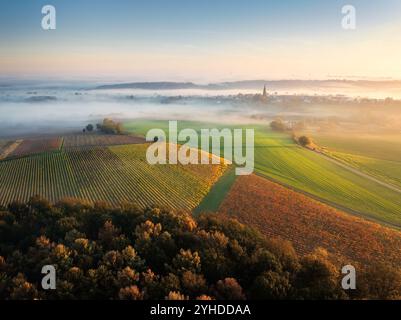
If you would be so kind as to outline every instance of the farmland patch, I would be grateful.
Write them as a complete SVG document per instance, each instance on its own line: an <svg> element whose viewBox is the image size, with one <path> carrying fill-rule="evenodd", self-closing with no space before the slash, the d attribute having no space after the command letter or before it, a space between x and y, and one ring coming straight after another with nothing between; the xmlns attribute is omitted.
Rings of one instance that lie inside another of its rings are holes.
<svg viewBox="0 0 401 320"><path fill-rule="evenodd" d="M328 250L339 263L348 263L355 262L368 265L373 261L387 261L398 267L401 263L401 232L347 214L313 200L299 193L292 191L258 176L254 175L239 177L221 206L219 212L230 217L234 217L243 223L254 227L269 237L281 238L292 242L299 254L309 254L317 247L322 247Z"/></svg>

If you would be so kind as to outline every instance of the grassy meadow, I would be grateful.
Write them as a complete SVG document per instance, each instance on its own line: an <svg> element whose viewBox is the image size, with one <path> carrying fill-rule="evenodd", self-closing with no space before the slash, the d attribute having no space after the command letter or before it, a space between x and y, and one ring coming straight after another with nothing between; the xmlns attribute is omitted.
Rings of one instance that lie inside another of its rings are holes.
<svg viewBox="0 0 401 320"><path fill-rule="evenodd" d="M396 186L401 187L401 135L384 135L378 136L370 134L370 135L365 134L331 135L319 133L314 133L313 136L318 145L324 147L326 154L374 177Z"/></svg>
<svg viewBox="0 0 401 320"><path fill-rule="evenodd" d="M276 180L280 182L328 201L353 210L367 217L386 223L401 226L401 194L396 192L358 175L329 161L320 155L300 147L296 145L288 135L272 132L268 130L258 131L255 141L255 159L256 173Z"/></svg>

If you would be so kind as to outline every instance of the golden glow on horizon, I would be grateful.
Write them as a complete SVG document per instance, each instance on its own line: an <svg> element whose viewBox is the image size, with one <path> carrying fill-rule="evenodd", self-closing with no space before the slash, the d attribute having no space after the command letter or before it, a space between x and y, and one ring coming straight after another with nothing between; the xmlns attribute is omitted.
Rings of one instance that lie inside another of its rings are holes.
<svg viewBox="0 0 401 320"><path fill-rule="evenodd" d="M132 75L150 77L155 79L180 77L210 80L215 79L230 78L324 78L330 75L349 75L365 77L389 77L401 79L401 64L399 60L401 53L401 42L394 39L394 34L400 34L399 28L388 28L377 33L362 37L357 34L345 33L341 39L299 39L261 43L245 43L240 41L216 49L200 48L193 46L167 48L156 50L148 50L144 47L134 48L109 48L79 47L73 49L57 47L45 53L34 47L27 50L14 52L10 48L6 53L0 54L0 67L2 74L19 75L82 76L128 76Z"/></svg>

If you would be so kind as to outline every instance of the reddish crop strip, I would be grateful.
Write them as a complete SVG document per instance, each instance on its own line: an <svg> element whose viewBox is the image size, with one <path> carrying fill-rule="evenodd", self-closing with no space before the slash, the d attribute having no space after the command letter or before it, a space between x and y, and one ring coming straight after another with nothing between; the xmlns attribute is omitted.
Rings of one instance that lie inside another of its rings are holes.
<svg viewBox="0 0 401 320"><path fill-rule="evenodd" d="M90 147L99 146L123 145L130 144L141 144L145 142L144 138L134 136L126 135L99 134L92 134L88 133L86 134L77 134L66 136L64 138L64 147L67 148Z"/></svg>
<svg viewBox="0 0 401 320"><path fill-rule="evenodd" d="M14 151L9 154L8 158L20 157L39 153L56 151L60 149L62 144L62 138L50 138L48 139L31 139L23 140Z"/></svg>
<svg viewBox="0 0 401 320"><path fill-rule="evenodd" d="M384 261L397 265L401 265L401 232L344 213L260 177L254 175L239 177L228 195L220 207L220 212L231 217L235 217L241 222L257 228L262 233L270 237L280 238L291 241L298 253L303 254L309 253L317 247L326 248L337 262L369 264L373 261Z"/></svg>

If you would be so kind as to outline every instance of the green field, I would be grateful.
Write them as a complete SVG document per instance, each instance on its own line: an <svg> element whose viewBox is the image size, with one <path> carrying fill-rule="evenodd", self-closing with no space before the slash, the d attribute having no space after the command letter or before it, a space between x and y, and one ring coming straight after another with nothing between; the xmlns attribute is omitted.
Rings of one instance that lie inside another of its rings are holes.
<svg viewBox="0 0 401 320"><path fill-rule="evenodd" d="M327 152L330 156L338 160L342 161L355 168L361 171L385 182L401 188L401 162L396 161L392 161L379 159L344 153L336 152Z"/></svg>
<svg viewBox="0 0 401 320"><path fill-rule="evenodd" d="M256 146L255 152L256 172L321 198L362 213L366 216L387 223L401 227L401 194L351 172L329 161L320 155L295 145L290 137L268 131L258 132L255 142Z"/></svg>
<svg viewBox="0 0 401 320"><path fill-rule="evenodd" d="M5 205L14 200L27 201L31 195L38 194L54 202L67 197L73 197L93 201L106 201L114 205L126 202L132 202L142 207L153 205L185 210L191 210L197 206L212 186L224 172L226 166L215 165L211 166L177 165L167 165L151 166L146 162L145 155L147 145L128 145L100 148L93 148L88 150L62 151L58 153L45 153L38 155L0 162L0 204Z"/></svg>
<svg viewBox="0 0 401 320"><path fill-rule="evenodd" d="M401 194L380 185L375 182L360 176L338 165L327 160L323 156L300 147L286 134L276 133L260 126L253 126L255 130L255 173L270 178L319 198L329 203L335 204L341 207L348 208L368 218L394 226L401 227ZM167 131L167 122L152 121L148 127L145 121L140 124L131 121L126 127L138 134L146 132L146 128L163 128ZM192 127L190 123L183 123L180 127L184 128L191 127L195 129L221 127L213 124L205 124L195 123ZM396 156L396 150L392 156Z"/></svg>
<svg viewBox="0 0 401 320"><path fill-rule="evenodd" d="M193 214L197 215L203 212L216 212L219 208L224 199L227 195L235 181L237 176L235 174L235 167L230 167L225 173L213 186L207 195L203 199L199 206L194 209Z"/></svg>
<svg viewBox="0 0 401 320"><path fill-rule="evenodd" d="M39 194L54 202L66 197L86 199L92 202L103 200L115 205L125 202L133 202L143 207L149 205L159 205L177 209L192 210L196 213L203 211L215 211L229 190L235 178L234 174L230 171L220 179L227 166L189 165L149 165L145 158L146 145L122 145L124 146L94 147L83 150L62 150L57 153L45 153L17 159L0 161L0 204L5 205L14 200L27 201L33 194ZM320 199L332 205L337 206L386 224L401 227L401 194L344 168L320 155L296 145L289 135L273 132L263 126L235 126L255 128L255 173L271 179ZM140 135L145 135L149 128L162 128L168 133L167 121L150 121L138 120L125 124L125 130ZM359 158L359 162L364 161L369 168L375 168L379 174L393 180L399 165L393 160L378 159L373 164L365 159ZM221 128L227 126L222 125L188 122L179 122L179 128L192 128L198 131L202 128ZM393 150L386 157L397 157L398 150ZM357 149L361 152L371 149L361 146ZM361 167L361 171L368 170Z"/></svg>
<svg viewBox="0 0 401 320"><path fill-rule="evenodd" d="M372 135L342 135L336 136L316 133L313 136L319 146L325 147L325 153L330 156L347 164L361 171L387 183L401 187L401 135L384 135L380 136Z"/></svg>
<svg viewBox="0 0 401 320"><path fill-rule="evenodd" d="M381 136L370 134L329 134L314 132L310 134L319 146L326 147L331 151L362 156L372 158L384 160L401 162L401 135L379 135Z"/></svg>

